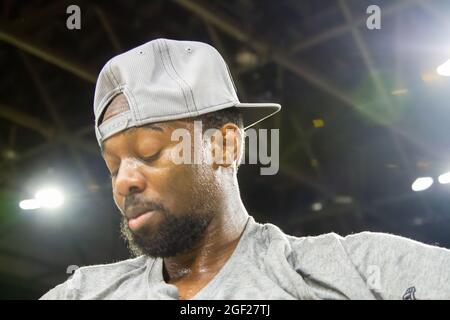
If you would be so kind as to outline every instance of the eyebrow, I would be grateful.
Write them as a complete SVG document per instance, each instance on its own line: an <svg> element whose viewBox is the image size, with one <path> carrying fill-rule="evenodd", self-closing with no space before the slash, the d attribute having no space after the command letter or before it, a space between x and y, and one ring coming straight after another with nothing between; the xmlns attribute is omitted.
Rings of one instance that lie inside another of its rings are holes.
<svg viewBox="0 0 450 320"><path fill-rule="evenodd" d="M151 123L152 124L148 124L136 127L128 128L132 130L127 130L123 132L126 134L130 133L133 131L137 129L141 128L154 131L164 132L164 130L161 126Z"/></svg>
<svg viewBox="0 0 450 320"><path fill-rule="evenodd" d="M140 127L146 129L154 130L162 132L165 130L160 126L155 124L147 124Z"/></svg>

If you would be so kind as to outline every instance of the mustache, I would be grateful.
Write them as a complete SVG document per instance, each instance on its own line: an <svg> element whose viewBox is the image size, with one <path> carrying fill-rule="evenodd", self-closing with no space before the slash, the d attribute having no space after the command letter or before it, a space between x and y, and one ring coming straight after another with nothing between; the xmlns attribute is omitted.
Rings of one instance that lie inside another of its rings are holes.
<svg viewBox="0 0 450 320"><path fill-rule="evenodd" d="M161 204L151 200L139 198L135 196L131 196L126 198L125 199L123 213L128 217L130 213L137 212L141 212L158 210L164 213L167 213L167 210Z"/></svg>

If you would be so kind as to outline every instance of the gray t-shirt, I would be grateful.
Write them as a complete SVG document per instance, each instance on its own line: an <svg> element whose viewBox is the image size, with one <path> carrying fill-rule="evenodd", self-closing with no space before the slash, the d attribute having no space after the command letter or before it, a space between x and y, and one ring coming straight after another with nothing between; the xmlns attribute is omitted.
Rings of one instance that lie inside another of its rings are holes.
<svg viewBox="0 0 450 320"><path fill-rule="evenodd" d="M295 237L286 234L273 224L259 224L250 215L237 247L229 259L212 280L192 298L196 300L205 299L450 299L450 250L428 245L398 236L381 233L364 232L343 237L333 233L316 236ZM49 291L40 299L178 299L178 291L176 287L163 281L163 259L141 256L136 258L110 264L89 266L78 268L70 279Z"/></svg>

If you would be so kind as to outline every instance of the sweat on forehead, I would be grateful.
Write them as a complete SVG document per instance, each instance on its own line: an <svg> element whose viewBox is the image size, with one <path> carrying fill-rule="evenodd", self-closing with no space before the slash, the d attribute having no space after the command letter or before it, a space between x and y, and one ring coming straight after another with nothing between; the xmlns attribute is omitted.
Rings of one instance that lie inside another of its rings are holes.
<svg viewBox="0 0 450 320"><path fill-rule="evenodd" d="M102 117L100 117L99 124L99 125L105 121L115 116L116 115L124 112L130 110L130 108L127 100L124 94L118 94L110 103L105 109L105 110Z"/></svg>

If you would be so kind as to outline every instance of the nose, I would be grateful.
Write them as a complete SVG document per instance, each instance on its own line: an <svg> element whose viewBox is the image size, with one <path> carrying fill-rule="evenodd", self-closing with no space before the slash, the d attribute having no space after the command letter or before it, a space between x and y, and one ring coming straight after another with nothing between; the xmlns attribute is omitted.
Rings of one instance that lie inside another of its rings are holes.
<svg viewBox="0 0 450 320"><path fill-rule="evenodd" d="M139 169L139 165L135 163L131 160L123 160L116 177L114 185L115 191L121 196L125 197L130 195L134 193L139 193L144 191L146 187L146 181L145 176L141 173Z"/></svg>

